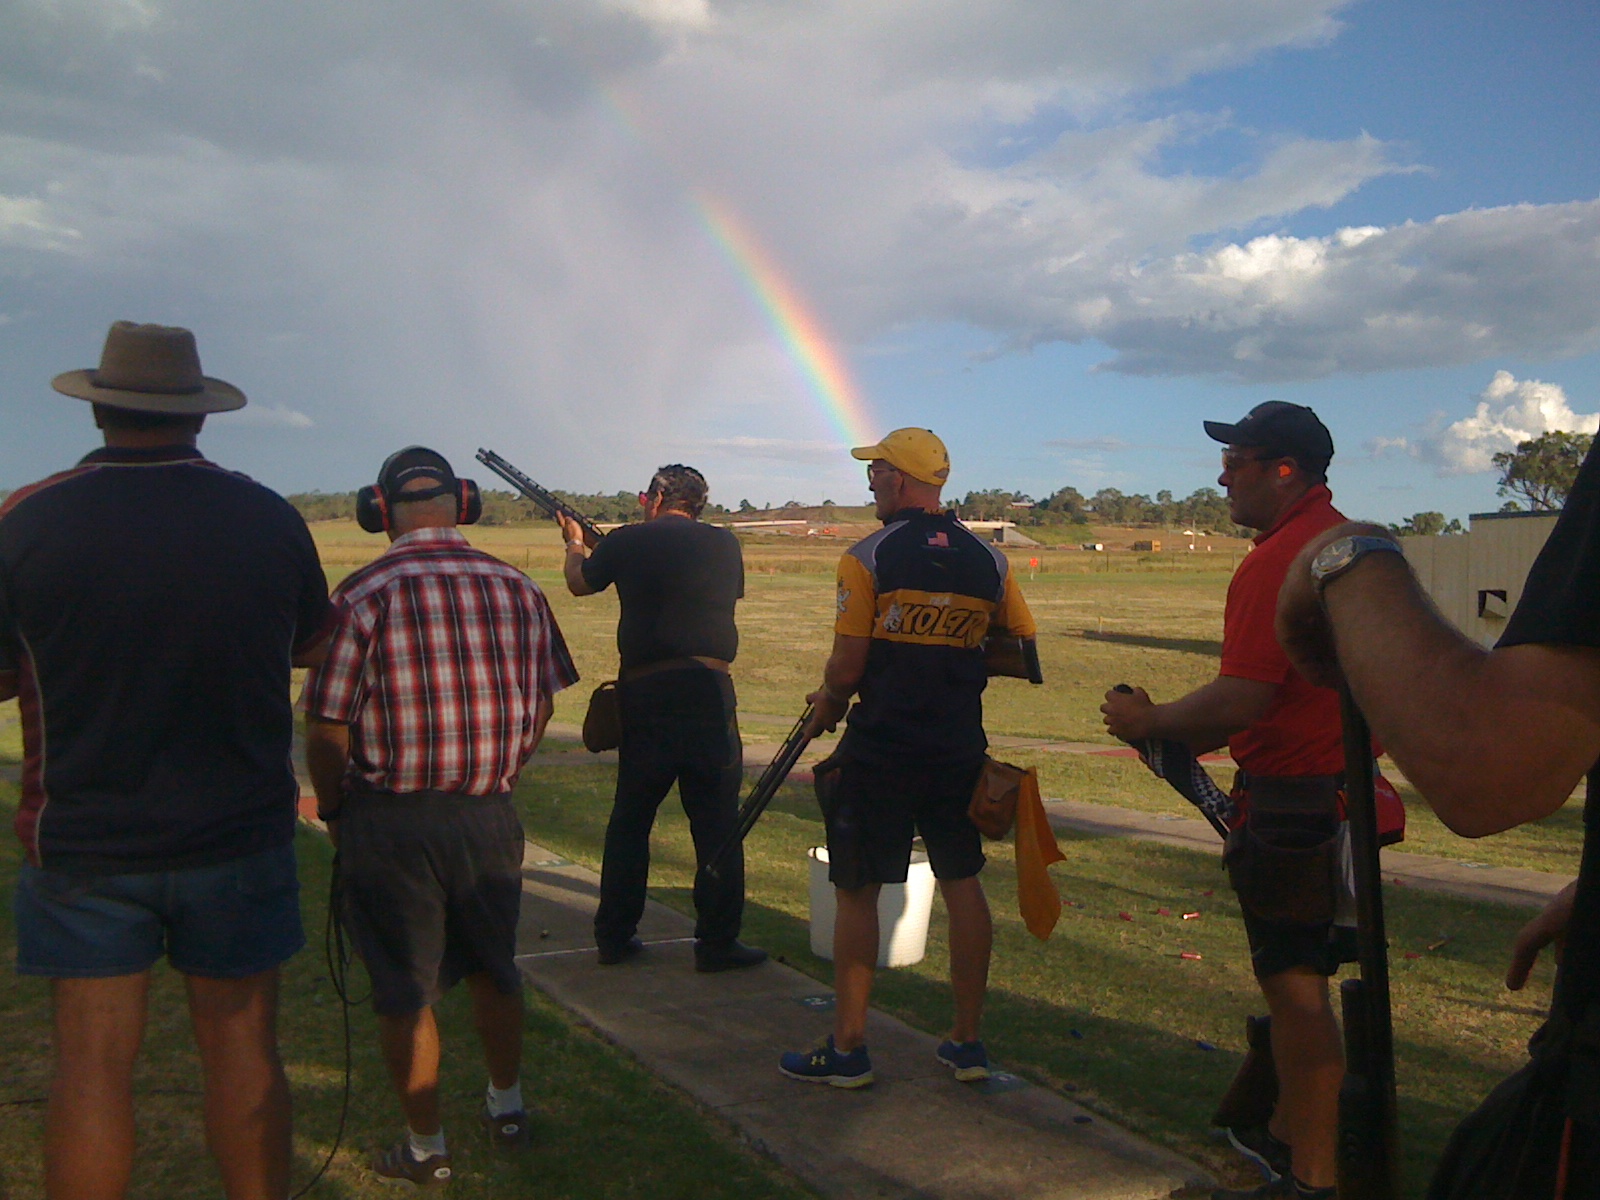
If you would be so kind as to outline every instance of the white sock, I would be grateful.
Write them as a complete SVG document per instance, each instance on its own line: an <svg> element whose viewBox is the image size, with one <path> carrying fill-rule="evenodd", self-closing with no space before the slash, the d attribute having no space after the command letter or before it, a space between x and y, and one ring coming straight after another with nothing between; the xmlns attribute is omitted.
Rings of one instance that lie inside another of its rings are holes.
<svg viewBox="0 0 1600 1200"><path fill-rule="evenodd" d="M496 1088L491 1081L486 1089L486 1101L488 1112L491 1117L497 1117L524 1110L520 1079L505 1089Z"/></svg>
<svg viewBox="0 0 1600 1200"><path fill-rule="evenodd" d="M431 1157L447 1155L445 1135L442 1129L432 1135L422 1135L408 1128L408 1142L410 1154L415 1161L421 1162Z"/></svg>

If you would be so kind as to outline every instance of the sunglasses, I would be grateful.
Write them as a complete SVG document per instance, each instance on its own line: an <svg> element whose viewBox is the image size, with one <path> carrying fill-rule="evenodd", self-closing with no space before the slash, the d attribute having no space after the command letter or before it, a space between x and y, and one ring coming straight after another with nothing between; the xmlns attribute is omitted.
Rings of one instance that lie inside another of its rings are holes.
<svg viewBox="0 0 1600 1200"><path fill-rule="evenodd" d="M1286 456L1266 455L1253 455L1240 453L1232 450L1224 450L1221 455L1221 460L1223 469L1230 472L1238 470L1247 464L1278 461Z"/></svg>

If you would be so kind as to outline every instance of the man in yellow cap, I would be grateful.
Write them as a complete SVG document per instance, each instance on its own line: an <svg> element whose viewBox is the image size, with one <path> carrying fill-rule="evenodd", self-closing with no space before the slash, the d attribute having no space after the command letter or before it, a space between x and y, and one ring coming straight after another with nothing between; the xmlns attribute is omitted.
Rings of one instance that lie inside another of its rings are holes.
<svg viewBox="0 0 1600 1200"><path fill-rule="evenodd" d="M883 528L855 545L840 559L835 640L820 688L807 699L815 708L809 733L831 730L850 712L836 758L841 762L826 815L830 879L838 894L834 942L836 1000L834 1032L814 1050L784 1054L779 1069L792 1078L854 1089L874 1081L865 1041L865 1026L879 943L877 900L881 885L906 881L913 835L920 832L949 913L954 1026L936 1053L961 1081L987 1078L988 1060L979 1033L992 941L991 917L978 875L985 862L980 836L966 812L986 751L981 698L988 678L981 645L992 624L1031 638L1035 626L1002 552L973 535L940 503L950 464L943 442L927 429L905 428L851 454L868 462L867 477Z"/></svg>

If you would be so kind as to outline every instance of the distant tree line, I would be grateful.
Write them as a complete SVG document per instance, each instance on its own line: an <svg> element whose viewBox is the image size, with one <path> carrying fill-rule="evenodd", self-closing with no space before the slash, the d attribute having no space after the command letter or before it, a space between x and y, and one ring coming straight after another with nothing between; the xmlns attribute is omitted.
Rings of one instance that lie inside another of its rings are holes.
<svg viewBox="0 0 1600 1200"><path fill-rule="evenodd" d="M619 492L612 495L573 493L551 488L554 495L599 524L627 523L640 514L637 492ZM518 494L507 491L483 490L483 525L525 524L549 519L538 507ZM287 498L306 521L355 519L356 492L314 492L291 494ZM716 504L707 504L706 513L712 515L723 515L727 511Z"/></svg>
<svg viewBox="0 0 1600 1200"><path fill-rule="evenodd" d="M1105 525L1182 527L1234 537L1243 531L1230 519L1227 500L1213 487L1202 487L1184 499L1176 499L1170 490L1158 491L1154 498L1144 494L1126 494L1115 488L1103 488L1087 498L1075 487L1065 486L1038 501L1025 494L997 489L968 493L956 508L963 518L975 520L1012 520L1027 526L1100 523Z"/></svg>

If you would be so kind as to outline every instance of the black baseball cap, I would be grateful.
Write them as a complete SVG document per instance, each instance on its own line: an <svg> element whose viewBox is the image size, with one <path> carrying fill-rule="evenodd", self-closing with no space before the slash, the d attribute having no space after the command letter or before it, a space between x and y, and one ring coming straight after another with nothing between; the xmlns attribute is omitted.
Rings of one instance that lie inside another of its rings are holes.
<svg viewBox="0 0 1600 1200"><path fill-rule="evenodd" d="M1265 449L1283 457L1294 458L1302 468L1315 474L1324 472L1334 454L1334 445L1328 430L1311 408L1282 401L1267 401L1252 408L1246 416L1233 424L1205 420L1204 429L1209 437L1227 445Z"/></svg>
<svg viewBox="0 0 1600 1200"><path fill-rule="evenodd" d="M396 452L387 459L380 471L378 482L392 503L426 499L452 492L456 489L456 478L449 462L434 450L418 445L413 445ZM421 489L402 495L402 490L407 483L419 478L432 480L436 486L432 489Z"/></svg>

